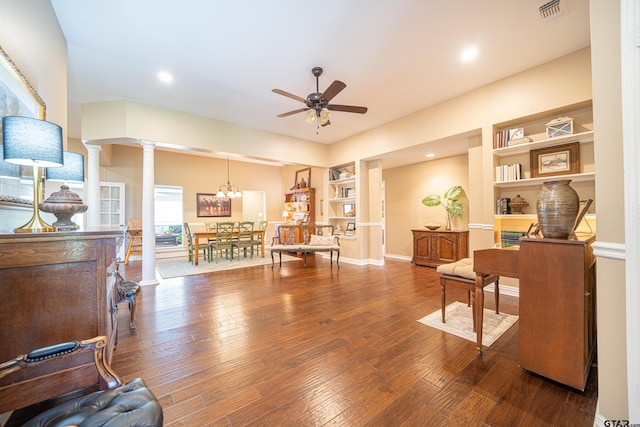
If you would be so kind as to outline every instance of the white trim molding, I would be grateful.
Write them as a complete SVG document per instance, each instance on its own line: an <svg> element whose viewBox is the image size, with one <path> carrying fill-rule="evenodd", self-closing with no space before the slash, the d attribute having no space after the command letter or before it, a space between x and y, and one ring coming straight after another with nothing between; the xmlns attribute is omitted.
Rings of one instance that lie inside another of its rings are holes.
<svg viewBox="0 0 640 427"><path fill-rule="evenodd" d="M597 241L592 244L594 255L598 257L618 260L625 261L626 259L626 248L625 244L616 243L602 242Z"/></svg>
<svg viewBox="0 0 640 427"><path fill-rule="evenodd" d="M478 229L487 231L491 231L494 229L494 225L492 224L479 224L469 223L468 226L469 229Z"/></svg>

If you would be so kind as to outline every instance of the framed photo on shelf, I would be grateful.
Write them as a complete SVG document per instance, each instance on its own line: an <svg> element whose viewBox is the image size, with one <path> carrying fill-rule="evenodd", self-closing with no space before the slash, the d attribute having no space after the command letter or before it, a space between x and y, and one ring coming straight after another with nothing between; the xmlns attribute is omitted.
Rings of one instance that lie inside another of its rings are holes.
<svg viewBox="0 0 640 427"><path fill-rule="evenodd" d="M350 236L354 235L356 227L354 226L357 225L353 222L349 222L345 230L345 236Z"/></svg>
<svg viewBox="0 0 640 427"><path fill-rule="evenodd" d="M344 204L343 205L343 216L350 216L353 209L353 204L350 204L346 203Z"/></svg>
<svg viewBox="0 0 640 427"><path fill-rule="evenodd" d="M531 150L530 153L531 178L572 174L578 174L580 169L579 158L579 142L572 143Z"/></svg>
<svg viewBox="0 0 640 427"><path fill-rule="evenodd" d="M231 217L231 201L228 197L220 198L215 195L215 194L197 193L197 217Z"/></svg>

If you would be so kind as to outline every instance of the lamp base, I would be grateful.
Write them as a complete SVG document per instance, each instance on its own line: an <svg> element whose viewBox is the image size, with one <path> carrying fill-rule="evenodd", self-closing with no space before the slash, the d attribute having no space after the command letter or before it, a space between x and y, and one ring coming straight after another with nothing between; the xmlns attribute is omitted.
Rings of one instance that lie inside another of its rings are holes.
<svg viewBox="0 0 640 427"><path fill-rule="evenodd" d="M55 232L56 228L44 222L39 216L40 215L35 215L28 223L22 226L15 229L14 230L15 233L30 233L51 232Z"/></svg>
<svg viewBox="0 0 640 427"><path fill-rule="evenodd" d="M33 215L29 222L22 226L14 229L14 232L19 233L29 233L52 232L57 231L54 227L48 224L40 217L39 210L40 197L42 190L42 169L35 164L33 166Z"/></svg>

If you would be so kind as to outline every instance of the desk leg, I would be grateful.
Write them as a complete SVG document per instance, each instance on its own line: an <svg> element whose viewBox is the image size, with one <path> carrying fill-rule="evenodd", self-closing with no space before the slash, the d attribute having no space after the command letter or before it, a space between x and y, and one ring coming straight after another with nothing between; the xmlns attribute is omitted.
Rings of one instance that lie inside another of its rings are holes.
<svg viewBox="0 0 640 427"><path fill-rule="evenodd" d="M198 265L199 255L199 238L195 237L192 239L194 240L193 245L194 243L194 265Z"/></svg>
<svg viewBox="0 0 640 427"><path fill-rule="evenodd" d="M477 349L479 354L482 354L482 342L483 322L484 300L484 282L482 274L477 274L475 281L476 286L475 301L475 312L477 339Z"/></svg>
<svg viewBox="0 0 640 427"><path fill-rule="evenodd" d="M264 246L264 235L261 241L261 255L263 259L265 254Z"/></svg>

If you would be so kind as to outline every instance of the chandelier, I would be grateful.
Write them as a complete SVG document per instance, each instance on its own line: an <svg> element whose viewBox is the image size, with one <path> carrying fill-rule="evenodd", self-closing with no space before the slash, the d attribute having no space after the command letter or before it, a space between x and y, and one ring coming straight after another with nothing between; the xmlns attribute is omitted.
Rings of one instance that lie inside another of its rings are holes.
<svg viewBox="0 0 640 427"><path fill-rule="evenodd" d="M227 180L226 184L221 184L217 193L216 192L216 197L221 198L225 197L230 198L242 198L242 193L240 190L239 186L230 184L229 163L229 155L227 161Z"/></svg>

